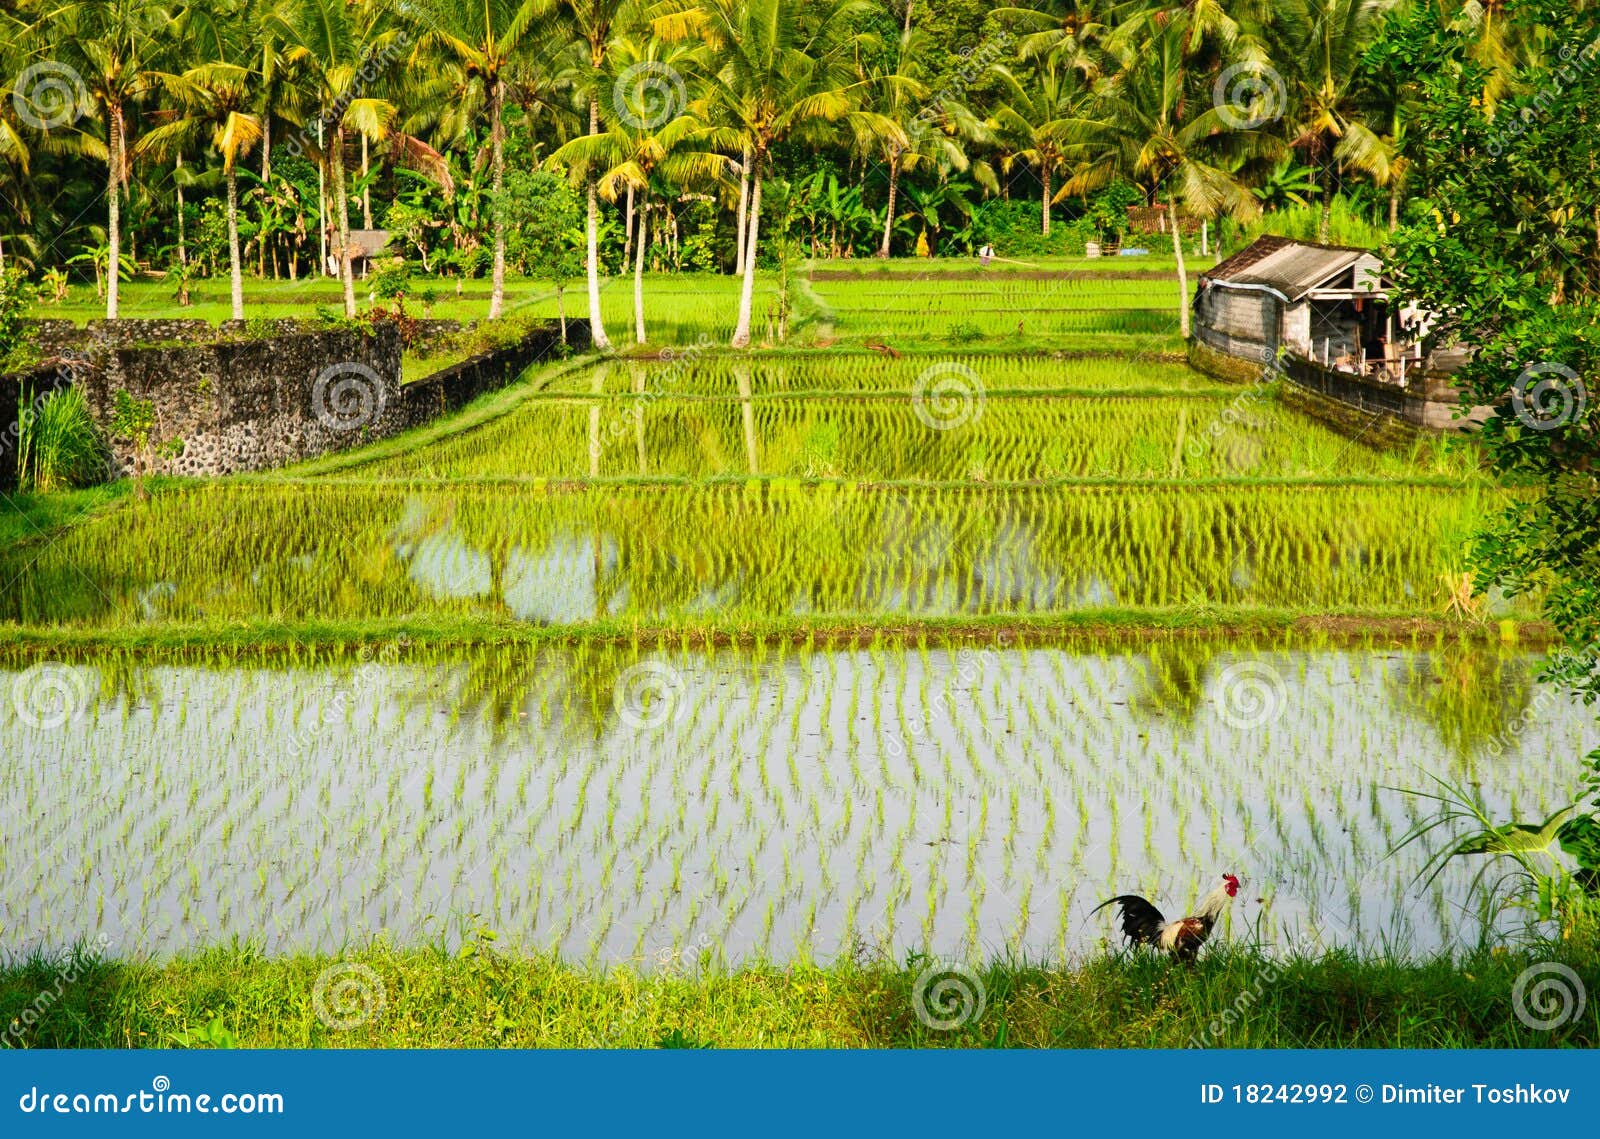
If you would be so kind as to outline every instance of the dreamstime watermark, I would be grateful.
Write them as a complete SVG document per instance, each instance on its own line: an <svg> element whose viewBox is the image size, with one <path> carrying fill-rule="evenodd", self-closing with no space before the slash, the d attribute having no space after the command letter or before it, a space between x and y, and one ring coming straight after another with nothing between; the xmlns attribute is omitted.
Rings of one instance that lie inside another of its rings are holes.
<svg viewBox="0 0 1600 1139"><path fill-rule="evenodd" d="M656 130L681 115L688 104L686 84L682 76L676 69L660 61L648 60L628 66L619 76L613 86L613 97L616 113L620 121L637 130Z"/></svg>
<svg viewBox="0 0 1600 1139"><path fill-rule="evenodd" d="M29 66L19 73L13 85L12 102L18 118L30 127L45 132L70 125L89 111L90 97L82 76L72 67L55 60L47 60Z"/></svg>
<svg viewBox="0 0 1600 1139"><path fill-rule="evenodd" d="M1541 962L1529 967L1517 977L1512 990L1513 1009L1519 1021L1535 1031L1548 1032L1577 1021L1583 1014L1587 999L1586 988L1580 976L1568 966L1555 962Z"/></svg>
<svg viewBox="0 0 1600 1139"><path fill-rule="evenodd" d="M1520 373L1511 388L1511 403L1517 420L1530 429L1543 432L1554 430L1574 422L1582 416L1587 404L1587 389L1575 370L1559 362L1542 362L1529 366Z"/></svg>
<svg viewBox="0 0 1600 1139"><path fill-rule="evenodd" d="M1275 670L1262 661L1246 660L1237 662L1224 669L1219 678L1218 711L1224 721L1238 730L1254 730L1265 726L1276 718L1284 702L1284 681Z"/></svg>
<svg viewBox="0 0 1600 1139"><path fill-rule="evenodd" d="M969 366L953 361L945 361L930 366L921 372L914 383L912 391L912 406L918 418L929 428L939 431L953 430L981 418L985 403L985 390L978 373Z"/></svg>
<svg viewBox="0 0 1600 1139"><path fill-rule="evenodd" d="M613 703L620 720L635 730L648 730L661 727L681 717L685 708L684 697L686 684L680 671L663 661L644 661L629 667L617 679L614 686Z"/></svg>
<svg viewBox="0 0 1600 1139"><path fill-rule="evenodd" d="M311 395L312 410L315 417L325 428L336 433L345 433L369 426L382 415L388 396L386 385L376 371L368 365L356 361L330 365L321 371L314 382Z"/></svg>
<svg viewBox="0 0 1600 1139"><path fill-rule="evenodd" d="M1288 96L1286 84L1280 73L1264 63L1247 61L1232 65L1221 72L1213 84L1213 104L1223 122L1235 130L1253 130L1280 118L1287 108Z"/></svg>
<svg viewBox="0 0 1600 1139"><path fill-rule="evenodd" d="M358 662L347 684L340 684L328 703L326 713L315 723L303 727L289 745L290 754L303 755L313 750L318 741L328 733L326 725L340 718L363 696L380 691L384 686L388 667L398 662L405 647L410 643L409 637L403 635L374 651L373 646L363 645L358 652Z"/></svg>
<svg viewBox="0 0 1600 1139"><path fill-rule="evenodd" d="M59 967L51 986L41 990L27 1006L11 1020L4 1033L0 1033L0 1047L17 1047L23 1044L29 1031L37 1025L70 988L80 980L87 966L93 963L93 958L81 953L73 953L69 959ZM95 953L103 954L110 947L110 936L102 932L94 940L92 948Z"/></svg>
<svg viewBox="0 0 1600 1139"><path fill-rule="evenodd" d="M1546 119L1561 101L1566 89L1572 86L1592 68L1600 57L1600 35L1592 41L1577 47L1571 44L1563 45L1557 53L1562 63L1553 70L1551 82L1539 90L1520 112L1509 117L1488 141L1487 150L1492 157L1498 158L1504 151L1507 145L1527 131L1534 122Z"/></svg>
<svg viewBox="0 0 1600 1139"><path fill-rule="evenodd" d="M934 962L925 968L914 981L911 997L916 1016L924 1025L936 1031L952 1031L975 1024L981 1019L986 1007L986 989L975 969L958 962Z"/></svg>
<svg viewBox="0 0 1600 1139"><path fill-rule="evenodd" d="M13 678L11 689L11 702L18 720L32 728L49 731L62 727L79 716L88 702L88 683L83 670L53 662L45 662L31 667Z"/></svg>
<svg viewBox="0 0 1600 1139"><path fill-rule="evenodd" d="M1259 350L1264 369L1250 385L1233 398L1209 424L1190 438L1185 448L1188 458L1199 461L1209 450L1218 453L1234 470L1253 469L1259 462L1263 449L1257 441L1245 438L1241 433L1244 428L1255 429L1258 425L1248 417L1247 412L1252 406L1266 402L1272 395L1272 384L1282 377L1282 366L1277 353L1268 345Z"/></svg>
<svg viewBox="0 0 1600 1139"><path fill-rule="evenodd" d="M657 369L650 387L639 393L631 402L631 414L623 414L607 421L605 428L593 442L594 447L601 453L624 437L646 408L673 393L687 373L714 344L710 336L702 332L694 343L682 349L663 348L656 358L664 367Z"/></svg>
<svg viewBox="0 0 1600 1139"><path fill-rule="evenodd" d="M355 962L339 962L323 970L316 979L312 993L313 1007L319 1021L327 1028L337 1031L349 1031L382 1017L387 1001L386 986L377 971L366 965Z"/></svg>

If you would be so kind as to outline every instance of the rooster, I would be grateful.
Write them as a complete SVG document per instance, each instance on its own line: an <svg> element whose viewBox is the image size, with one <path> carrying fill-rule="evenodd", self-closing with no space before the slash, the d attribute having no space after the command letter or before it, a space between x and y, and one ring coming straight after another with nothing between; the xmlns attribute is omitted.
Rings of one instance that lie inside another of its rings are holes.
<svg viewBox="0 0 1600 1139"><path fill-rule="evenodd" d="M1217 919L1231 904L1239 888L1239 879L1231 874L1223 874L1221 883L1202 900L1195 914L1168 922L1151 902L1134 894L1113 897L1091 911L1091 915L1113 904L1119 905L1123 934L1131 945L1155 945L1183 962L1193 961L1208 937Z"/></svg>

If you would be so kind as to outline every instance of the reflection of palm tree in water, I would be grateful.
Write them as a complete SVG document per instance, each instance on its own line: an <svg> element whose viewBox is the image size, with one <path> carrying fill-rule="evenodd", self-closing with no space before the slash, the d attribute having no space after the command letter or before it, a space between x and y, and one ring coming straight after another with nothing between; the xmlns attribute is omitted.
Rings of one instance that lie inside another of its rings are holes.
<svg viewBox="0 0 1600 1139"><path fill-rule="evenodd" d="M1208 674L1218 649L1211 645L1179 642L1152 644L1146 655L1147 666L1140 671L1142 686L1130 703L1130 709L1134 714L1147 717L1171 719L1185 728L1191 727L1205 696Z"/></svg>
<svg viewBox="0 0 1600 1139"><path fill-rule="evenodd" d="M1500 741L1500 750L1512 750L1517 742L1509 728L1528 708L1534 689L1530 666L1520 652L1508 650L1496 643L1454 639L1435 651L1405 657L1400 670L1392 676L1389 684L1399 706L1429 724L1457 760L1468 764L1494 741Z"/></svg>

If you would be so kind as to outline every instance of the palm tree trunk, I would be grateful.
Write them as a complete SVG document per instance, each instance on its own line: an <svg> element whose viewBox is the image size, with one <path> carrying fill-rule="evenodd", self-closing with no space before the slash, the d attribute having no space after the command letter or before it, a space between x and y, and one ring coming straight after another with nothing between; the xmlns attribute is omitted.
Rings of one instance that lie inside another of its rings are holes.
<svg viewBox="0 0 1600 1139"><path fill-rule="evenodd" d="M879 257L885 259L890 256L891 234L896 204L899 169L898 161L899 153L897 148L890 148L888 202ZM909 1L907 15L909 22Z"/></svg>
<svg viewBox="0 0 1600 1139"><path fill-rule="evenodd" d="M1177 223L1176 195L1169 195L1169 213L1173 220L1172 235L1180 294L1179 303L1180 330L1182 338L1186 341L1190 338L1190 315L1186 268L1182 245L1181 228Z"/></svg>
<svg viewBox="0 0 1600 1139"><path fill-rule="evenodd" d="M370 186L364 182L362 193L363 229L372 230L372 220L370 194ZM361 157L362 161L361 174L364 181L368 177L369 171L369 146L367 137L364 132L361 137Z"/></svg>
<svg viewBox="0 0 1600 1139"><path fill-rule="evenodd" d="M1042 235L1048 237L1050 233L1051 217L1051 170L1047 161L1042 168L1043 191L1042 196Z"/></svg>
<svg viewBox="0 0 1600 1139"><path fill-rule="evenodd" d="M642 282L645 258L647 226L647 212L643 207L643 198L636 219L637 230L636 237L634 290L635 326L636 342L641 345L646 344L646 334L643 303L643 286Z"/></svg>
<svg viewBox="0 0 1600 1139"><path fill-rule="evenodd" d="M756 269L762 183L761 177L758 171L753 179L745 257L744 276L742 285L738 322L731 343L734 348L748 348L750 341L750 329L753 301L753 291Z"/></svg>
<svg viewBox="0 0 1600 1139"><path fill-rule="evenodd" d="M230 290L232 319L242 321L244 317L242 290L242 271L238 221L237 172L230 160L225 170L227 197L227 220L230 266Z"/></svg>
<svg viewBox="0 0 1600 1139"><path fill-rule="evenodd" d="M625 212L625 240L623 261L625 265L631 259L634 237L635 215L635 188L630 184L627 189L627 194Z"/></svg>
<svg viewBox="0 0 1600 1139"><path fill-rule="evenodd" d="M610 350L612 345L604 330L601 314L598 272L598 210L596 180L592 169L587 176L586 263L592 341L595 347L604 351ZM599 116L597 96L590 94L590 134L599 134Z"/></svg>
<svg viewBox="0 0 1600 1139"><path fill-rule="evenodd" d="M1399 211L1399 190L1397 185L1391 182L1389 197L1389 219L1388 228L1391 233L1398 229Z"/></svg>
<svg viewBox="0 0 1600 1139"><path fill-rule="evenodd" d="M749 170L751 159L750 147L745 147L743 151L737 213L737 246L736 263L737 271L743 272L746 256L746 242L747 212L749 185Z"/></svg>
<svg viewBox="0 0 1600 1139"><path fill-rule="evenodd" d="M338 260L346 317L352 318L357 314L352 270L343 151L344 132L341 124L334 132L331 155L333 167L333 203L339 243Z"/></svg>
<svg viewBox="0 0 1600 1139"><path fill-rule="evenodd" d="M490 88L490 104L491 150L493 197L493 256L492 283L489 319L499 319L503 310L505 286L506 232L503 195L504 154L503 104L504 92L503 83L497 78Z"/></svg>
<svg viewBox="0 0 1600 1139"><path fill-rule="evenodd" d="M123 162L122 145L122 108L117 104L111 104L108 127L108 239L109 247L106 297L107 301L106 319L117 319L119 314L119 300L118 291L121 244L120 193L120 176Z"/></svg>
<svg viewBox="0 0 1600 1139"><path fill-rule="evenodd" d="M175 181L177 212L177 245L178 259L180 266L187 266L184 208L184 195L182 185L179 180L183 166L181 152L175 158Z"/></svg>

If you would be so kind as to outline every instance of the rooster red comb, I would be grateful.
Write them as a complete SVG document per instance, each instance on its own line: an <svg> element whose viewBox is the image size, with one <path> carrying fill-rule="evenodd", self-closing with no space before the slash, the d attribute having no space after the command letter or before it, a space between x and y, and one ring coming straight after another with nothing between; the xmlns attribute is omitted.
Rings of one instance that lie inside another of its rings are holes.
<svg viewBox="0 0 1600 1139"><path fill-rule="evenodd" d="M1234 875L1225 873L1222 877L1230 897L1236 895L1239 888L1239 879Z"/></svg>

